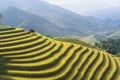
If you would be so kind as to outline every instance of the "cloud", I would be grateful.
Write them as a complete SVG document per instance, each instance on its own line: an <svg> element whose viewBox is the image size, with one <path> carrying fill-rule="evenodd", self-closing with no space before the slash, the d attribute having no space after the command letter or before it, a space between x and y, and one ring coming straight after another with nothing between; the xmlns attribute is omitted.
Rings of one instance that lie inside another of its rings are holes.
<svg viewBox="0 0 120 80"><path fill-rule="evenodd" d="M98 10L107 9L114 7L120 7L119 3L120 5L120 0L46 0L51 3L62 7L70 10L84 15L85 13L85 15L90 13L91 12Z"/></svg>

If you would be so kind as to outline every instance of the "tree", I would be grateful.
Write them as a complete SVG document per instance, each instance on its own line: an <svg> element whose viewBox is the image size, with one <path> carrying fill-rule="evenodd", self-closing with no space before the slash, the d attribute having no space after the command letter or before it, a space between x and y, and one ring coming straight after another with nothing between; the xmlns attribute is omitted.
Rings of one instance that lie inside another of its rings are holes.
<svg viewBox="0 0 120 80"><path fill-rule="evenodd" d="M30 34L31 33L34 33L36 31L32 29L29 29Z"/></svg>
<svg viewBox="0 0 120 80"><path fill-rule="evenodd" d="M101 42L97 42L96 41L95 46L108 52L112 54L116 54L120 52L120 39L114 39L108 38L108 39L100 41Z"/></svg>

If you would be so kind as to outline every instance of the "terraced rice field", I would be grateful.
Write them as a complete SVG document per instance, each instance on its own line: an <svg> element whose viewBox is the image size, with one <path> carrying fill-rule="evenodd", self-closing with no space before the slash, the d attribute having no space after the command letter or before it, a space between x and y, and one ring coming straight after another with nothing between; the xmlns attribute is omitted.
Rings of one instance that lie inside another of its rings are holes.
<svg viewBox="0 0 120 80"><path fill-rule="evenodd" d="M1 61L0 68L0 80L120 80L120 63L119 59L105 52L79 45L75 44L57 41L51 39L37 33L31 33L20 28L11 28L7 29L4 29L0 30L0 63Z"/></svg>

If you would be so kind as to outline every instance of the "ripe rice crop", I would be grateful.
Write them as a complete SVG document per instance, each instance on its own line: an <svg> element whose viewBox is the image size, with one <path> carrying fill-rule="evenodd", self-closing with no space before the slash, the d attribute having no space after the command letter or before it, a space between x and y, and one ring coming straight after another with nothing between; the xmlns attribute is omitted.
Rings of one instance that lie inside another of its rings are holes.
<svg viewBox="0 0 120 80"><path fill-rule="evenodd" d="M120 58L116 58L116 57L103 51L99 51L99 50L80 45L70 43L59 41L54 40L46 37L40 34L35 32L31 32L31 33L20 28L7 28L5 29L1 29L0 32L0 67L0 80L48 80L120 80Z"/></svg>

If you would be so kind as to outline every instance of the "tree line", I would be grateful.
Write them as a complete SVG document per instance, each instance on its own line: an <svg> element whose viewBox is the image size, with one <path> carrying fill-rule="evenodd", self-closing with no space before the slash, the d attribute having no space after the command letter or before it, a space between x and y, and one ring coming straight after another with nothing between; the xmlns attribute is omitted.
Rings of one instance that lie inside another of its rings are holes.
<svg viewBox="0 0 120 80"><path fill-rule="evenodd" d="M108 52L112 54L115 54L120 53L120 39L113 39L109 38L105 40L101 40L100 42L96 42L95 45L95 46Z"/></svg>

